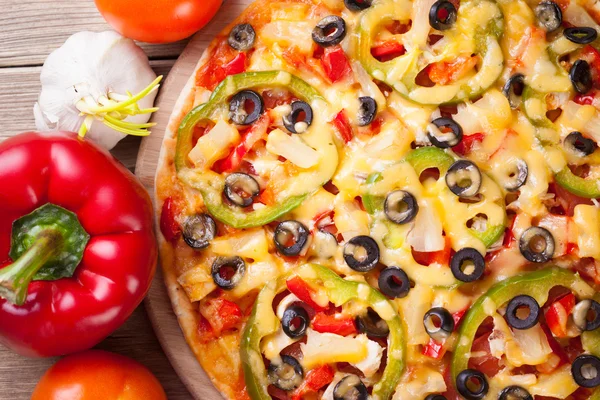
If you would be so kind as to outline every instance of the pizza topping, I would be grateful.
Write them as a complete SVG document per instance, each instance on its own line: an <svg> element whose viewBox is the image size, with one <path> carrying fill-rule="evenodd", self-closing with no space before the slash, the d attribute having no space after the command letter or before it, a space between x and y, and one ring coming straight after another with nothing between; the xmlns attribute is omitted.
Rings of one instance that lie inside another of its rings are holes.
<svg viewBox="0 0 600 400"><path fill-rule="evenodd" d="M431 394L427 396L426 395L425 400L446 400L448 399L444 396L439 394Z"/></svg>
<svg viewBox="0 0 600 400"><path fill-rule="evenodd" d="M387 195L384 204L384 211L388 220L396 224L405 224L414 220L419 210L418 202L414 196L408 192L403 190L395 190Z"/></svg>
<svg viewBox="0 0 600 400"><path fill-rule="evenodd" d="M594 140L584 137L581 132L574 131L568 134L563 143L567 151L569 151L574 154L578 156L583 157L587 156L591 154L596 150L597 146L596 142Z"/></svg>
<svg viewBox="0 0 600 400"><path fill-rule="evenodd" d="M526 161L517 157L516 159L511 160L507 163L506 170L502 171L503 175L503 186L507 191L512 192L519 190L522 186L526 184L528 177L529 173L529 169Z"/></svg>
<svg viewBox="0 0 600 400"><path fill-rule="evenodd" d="M498 400L533 400L532 395L525 389L519 386L513 385L505 388L499 393Z"/></svg>
<svg viewBox="0 0 600 400"><path fill-rule="evenodd" d="M285 256L297 256L303 253L307 248L309 242L310 234L309 229L299 221L289 220L279 223L275 230L273 239L279 253Z"/></svg>
<svg viewBox="0 0 600 400"><path fill-rule="evenodd" d="M569 72L569 77L574 88L576 92L580 94L584 94L588 92L592 89L593 83L590 66L587 61L583 60L577 60L572 66Z"/></svg>
<svg viewBox="0 0 600 400"><path fill-rule="evenodd" d="M319 21L313 31L312 35L313 41L322 47L328 47L340 44L345 37L347 32L346 29L346 23L343 18L334 15L330 15Z"/></svg>
<svg viewBox="0 0 600 400"><path fill-rule="evenodd" d="M227 153L229 149L239 142L240 138L239 132L235 127L220 119L209 132L199 138L195 145L187 155L187 159L192 162L194 166L203 167L210 167Z"/></svg>
<svg viewBox="0 0 600 400"><path fill-rule="evenodd" d="M382 270L378 279L379 290L385 295L391 298L403 298L407 296L411 288L411 284L408 276L405 271L397 267L389 267Z"/></svg>
<svg viewBox="0 0 600 400"><path fill-rule="evenodd" d="M311 106L307 103L303 101L295 101L291 103L291 110L289 114L283 117L283 122L286 129L293 134L300 134L305 132L312 125L313 119L313 111Z"/></svg>
<svg viewBox="0 0 600 400"><path fill-rule="evenodd" d="M449 148L457 145L463 140L463 131L461 126L451 118L440 117L433 120L429 126L428 125L427 136L433 145L439 148Z"/></svg>
<svg viewBox="0 0 600 400"><path fill-rule="evenodd" d="M224 191L223 194L233 205L240 207L249 207L255 200L260 192L260 184L251 176L244 173L234 173L228 175L225 179Z"/></svg>
<svg viewBox="0 0 600 400"><path fill-rule="evenodd" d="M376 241L369 236L361 235L363 236L356 236L349 240L344 246L343 253L344 260L349 267L354 270L360 272L367 272L375 268L379 261L380 253L379 247Z"/></svg>
<svg viewBox="0 0 600 400"><path fill-rule="evenodd" d="M240 51L245 51L249 50L254 46L256 39L256 33L252 25L246 23L236 25L231 31L228 40L229 45L234 49Z"/></svg>
<svg viewBox="0 0 600 400"><path fill-rule="evenodd" d="M285 334L289 337L295 339L301 338L305 335L310 323L310 319L306 310L301 305L291 304L284 312L281 321L282 328Z"/></svg>
<svg viewBox="0 0 600 400"><path fill-rule="evenodd" d="M212 265L211 272L214 283L223 290L232 290L239 284L246 272L246 264L242 258L238 256L233 256L231 257L217 257Z"/></svg>
<svg viewBox="0 0 600 400"><path fill-rule="evenodd" d="M530 329L538 323L541 313L540 307L536 300L532 297L527 295L519 295L510 300L507 306L505 315L508 325L514 329L523 330Z"/></svg>
<svg viewBox="0 0 600 400"><path fill-rule="evenodd" d="M453 254L451 261L451 270L456 279L463 282L473 282L479 280L483 276L485 269L485 260L481 253L475 249L471 248L464 248Z"/></svg>
<svg viewBox="0 0 600 400"><path fill-rule="evenodd" d="M369 308L365 315L357 316L355 321L358 331L372 337L376 338L380 338L387 337L390 331L387 322L376 312L373 309Z"/></svg>
<svg viewBox="0 0 600 400"><path fill-rule="evenodd" d="M592 299L584 299L575 305L572 311L573 321L578 328L582 331L592 331L600 328L600 304L596 301Z"/></svg>
<svg viewBox="0 0 600 400"><path fill-rule="evenodd" d="M502 92L507 98L512 109L516 109L520 106L522 93L525 85L524 80L524 75L519 73L518 73L511 76L507 81L503 87Z"/></svg>
<svg viewBox="0 0 600 400"><path fill-rule="evenodd" d="M257 92L250 90L243 90L234 95L230 101L229 112L229 117L236 125L250 125L258 120L264 111L264 105L262 97Z"/></svg>
<svg viewBox="0 0 600 400"><path fill-rule="evenodd" d="M188 217L184 222L182 231L184 240L187 245L196 250L204 249L210 245L210 243L215 237L217 231L215 221L208 215L204 213Z"/></svg>
<svg viewBox="0 0 600 400"><path fill-rule="evenodd" d="M596 356L584 354L577 357L573 362L571 369L572 376L576 383L581 387L592 388L600 386L600 359Z"/></svg>
<svg viewBox="0 0 600 400"><path fill-rule="evenodd" d="M588 44L594 42L598 36L598 33L595 28L589 27L570 27L565 29L563 33L566 38L572 42L578 44Z"/></svg>
<svg viewBox="0 0 600 400"><path fill-rule="evenodd" d="M431 27L437 30L442 31L450 29L456 22L457 18L457 10L454 4L449 1L445 0L437 0L432 6L429 13L429 23Z"/></svg>
<svg viewBox="0 0 600 400"><path fill-rule="evenodd" d="M563 18L562 12L558 4L552 1L543 1L537 5L534 10L537 20L539 26L544 29L548 32L552 32L556 30L561 26Z"/></svg>
<svg viewBox="0 0 600 400"><path fill-rule="evenodd" d="M449 168L445 178L446 183L451 192L462 198L467 198L472 197L478 194L482 184L482 175L477 165L470 161L466 160L458 160Z"/></svg>
<svg viewBox="0 0 600 400"><path fill-rule="evenodd" d="M467 400L479 400L485 398L486 395L489 389L489 384L484 374L479 371L472 369L466 369L458 374L456 382L456 386L459 393Z"/></svg>
<svg viewBox="0 0 600 400"><path fill-rule="evenodd" d="M541 263L549 261L553 257L555 249L555 243L554 238L551 232L544 228L533 226L524 231L519 240L519 248L522 255L530 262Z"/></svg>
<svg viewBox="0 0 600 400"><path fill-rule="evenodd" d="M345 7L352 11L360 11L369 8L372 4L372 0L344 0Z"/></svg>
<svg viewBox="0 0 600 400"><path fill-rule="evenodd" d="M358 376L354 375L348 375L337 383L333 391L333 396L334 400L367 400L369 396L367 389L365 385Z"/></svg>
<svg viewBox="0 0 600 400"><path fill-rule="evenodd" d="M358 98L360 103L358 112L357 121L358 126L366 126L371 124L376 117L378 108L377 103L374 98L366 96Z"/></svg>
<svg viewBox="0 0 600 400"><path fill-rule="evenodd" d="M445 340L451 335L455 328L455 323L452 314L446 309L442 307L434 307L425 313L423 320L424 327L428 335L433 339L439 342Z"/></svg>
<svg viewBox="0 0 600 400"><path fill-rule="evenodd" d="M297 389L301 384L304 378L304 371L299 361L295 358L289 355L281 355L281 362L271 362L268 369L268 375L269 383L284 391L289 391Z"/></svg>

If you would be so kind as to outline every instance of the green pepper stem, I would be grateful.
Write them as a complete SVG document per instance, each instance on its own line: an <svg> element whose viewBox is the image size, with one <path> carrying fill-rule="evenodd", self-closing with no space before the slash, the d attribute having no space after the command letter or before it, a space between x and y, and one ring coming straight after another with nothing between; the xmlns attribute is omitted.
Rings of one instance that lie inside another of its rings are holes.
<svg viewBox="0 0 600 400"><path fill-rule="evenodd" d="M27 297L29 284L35 275L56 253L61 251L61 246L57 246L57 242L61 240L61 236L57 231L49 230L39 234L38 238L32 246L20 257L12 264L4 268L0 269L0 297L5 299L14 304L20 306L24 304Z"/></svg>

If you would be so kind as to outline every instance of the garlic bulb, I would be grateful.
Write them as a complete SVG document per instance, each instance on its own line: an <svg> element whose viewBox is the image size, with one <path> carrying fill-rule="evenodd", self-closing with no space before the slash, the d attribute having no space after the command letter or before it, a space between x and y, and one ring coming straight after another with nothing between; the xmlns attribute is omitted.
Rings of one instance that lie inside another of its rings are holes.
<svg viewBox="0 0 600 400"><path fill-rule="evenodd" d="M59 48L50 54L44 64L40 76L42 88L38 101L34 107L34 114L38 130L65 130L79 132L81 137L87 135L98 144L107 149L111 149L128 134L143 136L150 134L148 129L155 124L148 123L151 113L158 109L152 108L161 77L157 78L150 66L146 54L130 39L125 38L113 31L101 32L80 32L73 35Z"/></svg>

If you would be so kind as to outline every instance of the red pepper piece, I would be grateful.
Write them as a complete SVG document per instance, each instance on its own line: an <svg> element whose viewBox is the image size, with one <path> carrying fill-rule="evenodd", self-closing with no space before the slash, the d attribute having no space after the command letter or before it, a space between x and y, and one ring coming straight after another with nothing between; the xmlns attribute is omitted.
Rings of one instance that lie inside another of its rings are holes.
<svg viewBox="0 0 600 400"><path fill-rule="evenodd" d="M216 337L220 336L222 332L230 330L236 327L241 323L243 314L239 306L235 303L220 297L212 299L209 299L201 303L200 312L210 325L215 336Z"/></svg>
<svg viewBox="0 0 600 400"><path fill-rule="evenodd" d="M446 85L457 81L470 71L477 65L478 57L466 56L460 56L451 62L442 61L431 64L427 67L428 76L432 82L442 85Z"/></svg>
<svg viewBox="0 0 600 400"><path fill-rule="evenodd" d="M446 351L443 346L443 343L438 342L431 338L430 338L428 343L423 348L422 354L435 359L441 359L444 355Z"/></svg>
<svg viewBox="0 0 600 400"><path fill-rule="evenodd" d="M465 135L460 143L452 148L454 152L462 156L469 154L472 150L476 143L481 143L486 136L482 133L476 133L472 135Z"/></svg>
<svg viewBox="0 0 600 400"><path fill-rule="evenodd" d="M331 333L343 336L346 336L357 333L357 330L354 318L348 317L340 317L336 315L329 315L323 312L321 312L316 314L311 323L312 325L312 329L321 333Z"/></svg>
<svg viewBox="0 0 600 400"><path fill-rule="evenodd" d="M561 338L567 337L567 327L568 317L572 311L576 303L575 297L571 292L555 301L551 304L545 314L546 323L554 336Z"/></svg>
<svg viewBox="0 0 600 400"><path fill-rule="evenodd" d="M450 239L447 235L445 238L445 248L442 250L434 252L419 252L413 249L412 254L416 262L422 265L428 266L434 263L442 265L449 265L452 248Z"/></svg>
<svg viewBox="0 0 600 400"><path fill-rule="evenodd" d="M321 306L314 301L312 297L314 292L312 288L303 280L300 277L296 276L286 281L288 290L302 301L307 304L311 307L317 312L325 311L329 308Z"/></svg>
<svg viewBox="0 0 600 400"><path fill-rule="evenodd" d="M342 110L336 115L332 121L340 136L344 143L348 143L353 138L354 134L352 128L344 110Z"/></svg>
<svg viewBox="0 0 600 400"><path fill-rule="evenodd" d="M161 232L167 241L172 242L179 238L181 231L181 227L177 222L175 218L178 212L177 211L173 199L170 197L164 201L163 206L161 211L160 224L160 228Z"/></svg>
<svg viewBox="0 0 600 400"><path fill-rule="evenodd" d="M331 366L327 365L324 365L309 371L304 381L298 389L294 393L292 396L292 400L299 400L309 393L315 393L325 386L331 383L334 378L335 372Z"/></svg>
<svg viewBox="0 0 600 400"><path fill-rule="evenodd" d="M14 221L49 203L72 212L90 238L83 255L72 276L54 280L35 280L26 288L27 296L22 307L0 298L0 341L15 351L28 356L57 356L90 348L110 334L124 322L141 302L148 290L156 267L157 249L153 226L153 208L149 196L138 180L115 159L89 141L80 140L75 133L55 132L21 134L0 143L0 251L0 260L8 258L11 227ZM2 269L2 273L23 260L14 258L16 263ZM52 251L59 247L46 247Z"/></svg>
<svg viewBox="0 0 600 400"><path fill-rule="evenodd" d="M371 49L371 53L374 58L381 62L389 61L404 54L405 54L405 47L400 43L394 40L390 41L387 41L377 45Z"/></svg>
<svg viewBox="0 0 600 400"><path fill-rule="evenodd" d="M323 68L327 76L332 83L338 82L351 74L352 69L344 51L341 46L325 47L321 60Z"/></svg>

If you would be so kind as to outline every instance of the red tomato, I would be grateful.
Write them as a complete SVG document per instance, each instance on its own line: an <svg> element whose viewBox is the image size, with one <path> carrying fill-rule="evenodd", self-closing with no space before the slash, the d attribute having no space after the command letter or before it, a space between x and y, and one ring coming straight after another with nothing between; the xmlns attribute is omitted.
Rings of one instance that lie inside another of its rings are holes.
<svg viewBox="0 0 600 400"><path fill-rule="evenodd" d="M354 319L350 317L344 317L340 318L335 315L328 315L321 311L320 313L316 314L312 321L312 329L321 333L334 333L343 336L347 336L358 332L357 330Z"/></svg>
<svg viewBox="0 0 600 400"><path fill-rule="evenodd" d="M551 304L545 314L546 323L554 336L561 338L567 337L567 326L568 318L576 303L575 296L570 292L568 295L564 296Z"/></svg>
<svg viewBox="0 0 600 400"><path fill-rule="evenodd" d="M312 297L313 293L313 289L304 281L299 277L296 276L286 282L288 290L292 293L302 301L312 307L316 312L325 311L328 307L323 307L318 304L314 301Z"/></svg>
<svg viewBox="0 0 600 400"><path fill-rule="evenodd" d="M65 357L52 366L45 374L37 385L31 398L33 400L137 400L141 399L150 400L166 400L167 398L161 385L154 375L144 366L135 361L123 356L98 350L92 350Z"/></svg>
<svg viewBox="0 0 600 400"><path fill-rule="evenodd" d="M155 0L151 1L143 0L95 0L96 5L103 16L112 27L124 36L140 41L152 43L163 43L174 42L189 37L207 24L213 17L221 6L222 0Z"/></svg>

